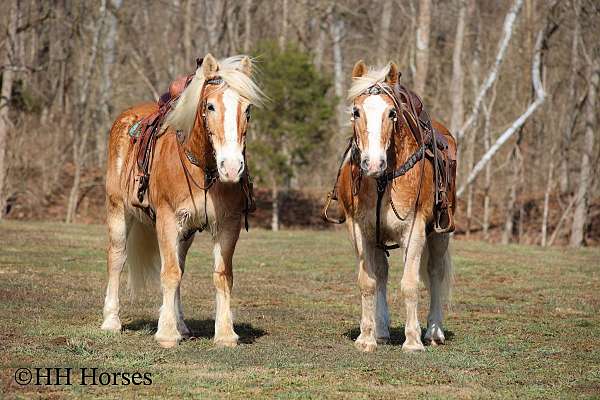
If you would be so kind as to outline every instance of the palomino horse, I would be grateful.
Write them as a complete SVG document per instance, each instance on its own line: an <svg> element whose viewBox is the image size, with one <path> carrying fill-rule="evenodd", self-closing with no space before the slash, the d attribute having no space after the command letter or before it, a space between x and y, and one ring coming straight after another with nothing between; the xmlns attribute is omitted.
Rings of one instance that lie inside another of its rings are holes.
<svg viewBox="0 0 600 400"><path fill-rule="evenodd" d="M127 258L129 266L129 285L134 295L149 278L160 278L163 299L155 338L162 347L172 347L190 333L184 321L180 295L180 287L187 252L192 243L196 231L209 230L214 243L214 268L213 279L216 291L215 344L225 346L235 346L239 338L234 331L230 306L230 296L233 283L232 258L241 228L241 219L245 204L244 186L239 183L246 175L245 155L246 133L250 117L250 106L261 101L261 91L252 79L252 61L246 56L236 56L218 62L209 53L198 68L166 118L155 146L151 163L148 193L150 213L134 206L134 181L138 141L134 144L129 132L135 124L157 110L157 104L141 104L128 109L117 118L110 132L108 167L106 183L109 240L108 253L108 284L104 306L102 330L117 331L121 329L118 294L120 274Z"/></svg>
<svg viewBox="0 0 600 400"><path fill-rule="evenodd" d="M442 325L442 304L450 291L452 265L448 248L449 238L447 231L454 228L446 213L446 232L439 233L443 229L434 229L434 171L433 163L425 159L425 146L419 145L406 120L405 103L397 98L399 76L397 66L392 63L380 70L369 70L360 60L352 71L353 84L349 90L349 98L352 102L351 120L355 131L341 167L334 192L339 198L344 218L358 257L358 282L362 297L362 316L360 324L360 334L355 343L356 347L364 351L374 351L378 344L389 340L389 320L386 292L388 276L388 249L393 248L385 243L395 242L404 249L405 262L401 286L407 313L403 351L424 350L417 313L418 287L421 278L429 288L431 299L426 340L435 345L445 341ZM445 127L434 121L432 132L439 131L438 140L443 140L455 153L456 145L454 139Z"/></svg>

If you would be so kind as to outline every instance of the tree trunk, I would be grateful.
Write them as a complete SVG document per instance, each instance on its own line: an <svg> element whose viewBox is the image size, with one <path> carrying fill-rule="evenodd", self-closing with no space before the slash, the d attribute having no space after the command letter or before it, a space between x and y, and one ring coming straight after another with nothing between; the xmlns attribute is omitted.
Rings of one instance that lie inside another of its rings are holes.
<svg viewBox="0 0 600 400"><path fill-rule="evenodd" d="M243 51L247 54L250 50L251 39L252 25L252 17L251 13L252 5L252 0L245 0L244 7L244 38Z"/></svg>
<svg viewBox="0 0 600 400"><path fill-rule="evenodd" d="M489 240L490 215L491 213L491 187L492 183L491 176L491 163L488 163L485 168L484 191L484 201L483 224L482 222L484 240ZM487 106L484 102L483 109L485 118L484 121L484 147L486 152L491 148L491 115L496 97L495 85L492 91L492 98Z"/></svg>
<svg viewBox="0 0 600 400"><path fill-rule="evenodd" d="M559 181L561 194L570 192L571 188L569 172L569 152L572 138L573 122L576 117L576 113L574 110L571 112L566 112L565 124L560 151L561 155ZM569 78L569 82L567 108L575 103L576 99L576 94L575 85L578 73L579 65L579 61L578 46L580 39L579 8L578 2L574 5L575 13L575 18L573 18L574 27L571 45L571 68ZM573 109L577 108L573 105Z"/></svg>
<svg viewBox="0 0 600 400"><path fill-rule="evenodd" d="M451 118L450 131L456 134L462 125L464 116L463 99L463 82L462 59L462 51L464 39L466 14L466 0L459 0L459 17L456 30L453 52L452 71L451 92L450 94L452 102L452 114Z"/></svg>
<svg viewBox="0 0 600 400"><path fill-rule="evenodd" d="M345 114L344 91L344 82L345 78L343 75L343 60L342 43L345 32L344 20L338 16L335 10L331 10L329 23L331 39L332 39L334 70L334 92L338 100L337 113L336 111L338 128L340 128L344 125L346 113Z"/></svg>
<svg viewBox="0 0 600 400"><path fill-rule="evenodd" d="M591 162L594 145L594 132L597 128L596 99L600 77L600 49L593 48L592 60L589 60L588 71L588 91L586 107L586 113L585 134L581 150L581 164L578 189L576 195L576 200L571 230L570 245L573 247L579 247L583 245L585 241L585 228L587 220L589 195L592 177L592 167Z"/></svg>
<svg viewBox="0 0 600 400"><path fill-rule="evenodd" d="M511 185L506 207L504 229L501 243L506 244L510 243L512 239L514 230L514 213L516 203L520 172L520 160L521 156L519 148L519 141L518 139L510 158L513 169L513 174L511 180Z"/></svg>
<svg viewBox="0 0 600 400"><path fill-rule="evenodd" d="M107 127L110 122L110 107L112 100L112 71L115 65L116 53L115 44L117 40L117 19L114 13L108 13L106 17L108 26L103 45L103 56L102 75L100 99L101 111L102 127ZM107 155L107 148L108 134L105 129L100 129L97 134L96 143L97 158L99 167L104 167ZM112 0L113 7L118 10L121 6L123 0Z"/></svg>
<svg viewBox="0 0 600 400"><path fill-rule="evenodd" d="M274 177L272 180L272 214L271 227L272 231L279 231L279 195L277 182Z"/></svg>
<svg viewBox="0 0 600 400"><path fill-rule="evenodd" d="M314 64L316 69L320 72L322 71L323 60L324 56L325 48L326 34L326 30L324 26L324 21L320 18L316 19L318 33L316 45L314 51Z"/></svg>
<svg viewBox="0 0 600 400"><path fill-rule="evenodd" d="M388 53L389 35L392 16L393 10L393 0L383 0L381 20L378 43L378 53L377 59L378 63L382 65L387 62L389 57Z"/></svg>
<svg viewBox="0 0 600 400"><path fill-rule="evenodd" d="M183 19L183 35L182 40L183 44L184 56L182 62L183 70L186 70L189 64L193 63L192 44L192 34L193 26L192 28L193 20L193 0L185 0L185 9Z"/></svg>
<svg viewBox="0 0 600 400"><path fill-rule="evenodd" d="M18 5L17 0L12 0L9 5L7 40L5 40L5 54L2 60L2 65L7 66L3 71L0 93L0 220L3 219L6 208L6 201L7 195L5 191L6 179L8 167L6 157L6 150L8 142L8 130L11 125L9 111L12 91L15 75L13 68L17 51L16 47L18 43L16 39L17 31L17 11Z"/></svg>
<svg viewBox="0 0 600 400"><path fill-rule="evenodd" d="M554 159L555 151L554 146L551 152L550 163L548 171L548 176L544 195L543 212L541 232L541 246L546 248L547 242L547 229L548 225L549 203L550 196L554 185L554 181L553 177L554 171Z"/></svg>
<svg viewBox="0 0 600 400"><path fill-rule="evenodd" d="M414 80L414 91L421 96L424 96L426 79L427 79L429 59L429 44L431 15L431 0L419 0L419 12L417 29L416 34L416 53L415 58L416 68Z"/></svg>
<svg viewBox="0 0 600 400"><path fill-rule="evenodd" d="M288 0L282 0L282 10L281 29L279 39L279 47L282 52L285 48L287 32L288 22Z"/></svg>

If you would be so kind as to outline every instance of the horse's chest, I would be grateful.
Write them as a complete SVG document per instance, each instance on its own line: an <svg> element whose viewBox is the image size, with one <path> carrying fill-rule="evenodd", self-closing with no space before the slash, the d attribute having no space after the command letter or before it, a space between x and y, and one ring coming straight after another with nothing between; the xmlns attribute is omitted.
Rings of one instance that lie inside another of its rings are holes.
<svg viewBox="0 0 600 400"><path fill-rule="evenodd" d="M212 189L205 197L204 192L195 193L179 204L176 211L178 231L184 232L193 229L208 229L213 232L220 226L227 224L238 222L241 220L242 212L239 199L235 196L224 196L222 192Z"/></svg>

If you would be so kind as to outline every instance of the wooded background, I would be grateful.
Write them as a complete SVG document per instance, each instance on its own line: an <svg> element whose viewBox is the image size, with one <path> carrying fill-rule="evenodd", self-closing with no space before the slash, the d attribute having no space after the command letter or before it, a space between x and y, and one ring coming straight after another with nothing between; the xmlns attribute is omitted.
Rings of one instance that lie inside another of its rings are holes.
<svg viewBox="0 0 600 400"><path fill-rule="evenodd" d="M593 0L515 0L493 1L455 0L382 0L372 1L338 0L118 0L72 1L6 0L1 3L0 71L2 75L0 106L0 218L60 219L69 222L103 222L103 187L108 129L120 111L138 102L156 98L176 76L192 72L197 58L209 52L220 58L244 52L258 56L259 77L272 101L254 114L248 149L261 209L256 218L273 227L309 224L320 227L316 210L335 177L338 160L350 133L346 97L352 65L359 59L382 65L393 59L402 68L402 81L422 95L431 115L445 123L459 140L459 233L505 243L569 244L575 247L600 241L598 110L597 94L600 76L600 2Z"/></svg>

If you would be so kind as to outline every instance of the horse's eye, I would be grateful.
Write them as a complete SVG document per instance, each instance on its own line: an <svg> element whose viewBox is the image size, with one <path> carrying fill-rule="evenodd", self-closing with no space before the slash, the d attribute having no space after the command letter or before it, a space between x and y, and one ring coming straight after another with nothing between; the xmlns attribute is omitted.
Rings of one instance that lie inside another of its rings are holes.
<svg viewBox="0 0 600 400"><path fill-rule="evenodd" d="M212 103L208 103L207 107L208 111L214 112L215 110L215 108L213 104Z"/></svg>
<svg viewBox="0 0 600 400"><path fill-rule="evenodd" d="M397 117L397 113L396 109L391 109L389 113L389 118L391 119L395 119Z"/></svg>
<svg viewBox="0 0 600 400"><path fill-rule="evenodd" d="M360 117L360 113L358 108L356 107L355 106L352 110L352 116L354 119L358 119Z"/></svg>

